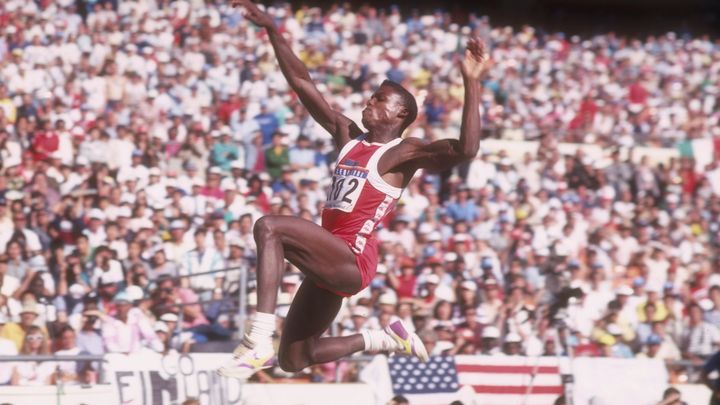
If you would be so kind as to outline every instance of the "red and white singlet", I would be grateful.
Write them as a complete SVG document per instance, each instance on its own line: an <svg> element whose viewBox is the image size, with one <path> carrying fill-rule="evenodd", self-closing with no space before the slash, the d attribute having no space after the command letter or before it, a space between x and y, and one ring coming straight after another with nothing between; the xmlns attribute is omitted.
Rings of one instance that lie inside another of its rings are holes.
<svg viewBox="0 0 720 405"><path fill-rule="evenodd" d="M356 256L356 261L362 277L362 290L370 283L376 271L378 260L377 240L372 236L376 226L393 209L402 192L401 188L391 186L382 179L376 166L385 152L402 141L400 137L386 144L365 142L366 133L347 143L340 152L332 181L332 185L322 215L322 226L336 236L346 241Z"/></svg>

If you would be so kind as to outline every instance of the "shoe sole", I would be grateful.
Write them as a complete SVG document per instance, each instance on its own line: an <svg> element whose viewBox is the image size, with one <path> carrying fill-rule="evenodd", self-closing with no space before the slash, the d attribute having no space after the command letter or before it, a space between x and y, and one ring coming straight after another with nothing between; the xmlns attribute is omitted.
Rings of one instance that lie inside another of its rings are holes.
<svg viewBox="0 0 720 405"><path fill-rule="evenodd" d="M259 371L267 369L273 366L272 358L269 358L262 363L262 365L258 364L253 367L246 366L244 367L233 364L233 360L230 360L215 370L218 375L239 380L246 380Z"/></svg>
<svg viewBox="0 0 720 405"><path fill-rule="evenodd" d="M223 377L236 379L238 380L245 381L248 379L259 370L254 370L247 368L242 368L238 367L230 368L221 367L215 371L218 375Z"/></svg>

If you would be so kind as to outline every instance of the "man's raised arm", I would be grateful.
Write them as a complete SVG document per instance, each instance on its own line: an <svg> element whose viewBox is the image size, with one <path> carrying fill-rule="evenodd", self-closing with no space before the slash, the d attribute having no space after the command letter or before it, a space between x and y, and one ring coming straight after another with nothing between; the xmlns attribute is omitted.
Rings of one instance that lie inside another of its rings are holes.
<svg viewBox="0 0 720 405"><path fill-rule="evenodd" d="M414 138L408 138L403 141L391 158L381 162L381 172L394 168L406 168L410 170L425 169L433 172L444 171L464 161L473 159L479 150L481 126L479 111L481 92L480 79L485 70L488 59L484 45L472 37L468 42L464 57L461 64L461 69L465 90L461 128L459 139L444 139L428 143L422 140Z"/></svg>
<svg viewBox="0 0 720 405"><path fill-rule="evenodd" d="M362 130L351 120L333 109L322 96L314 84L307 69L300 59L295 55L287 42L282 36L273 22L272 17L262 11L250 0L232 0L232 6L243 6L246 11L245 17L255 24L266 29L277 58L281 70L290 86L298 95L302 103L316 121L332 135L338 148L342 148L349 140L361 134Z"/></svg>

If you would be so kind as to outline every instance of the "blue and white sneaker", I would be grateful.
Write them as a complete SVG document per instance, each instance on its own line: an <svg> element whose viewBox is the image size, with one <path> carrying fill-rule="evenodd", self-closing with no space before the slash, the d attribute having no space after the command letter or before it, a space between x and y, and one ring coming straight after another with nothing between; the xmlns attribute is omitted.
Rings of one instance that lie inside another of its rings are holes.
<svg viewBox="0 0 720 405"><path fill-rule="evenodd" d="M398 344L394 351L408 355L418 357L423 362L427 362L429 358L427 351L423 343L417 334L409 332L402 320L397 320L388 325L384 330L385 333L391 337Z"/></svg>
<svg viewBox="0 0 720 405"><path fill-rule="evenodd" d="M234 351L232 358L221 365L215 372L222 376L242 380L246 380L259 371L274 366L275 362L275 353L271 350L266 353L262 353L253 348L248 347L243 341Z"/></svg>

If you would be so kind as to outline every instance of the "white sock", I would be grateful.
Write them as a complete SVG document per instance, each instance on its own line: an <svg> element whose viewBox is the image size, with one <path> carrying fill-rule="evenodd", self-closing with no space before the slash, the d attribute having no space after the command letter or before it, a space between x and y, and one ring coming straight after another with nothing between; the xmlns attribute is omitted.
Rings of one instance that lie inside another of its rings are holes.
<svg viewBox="0 0 720 405"><path fill-rule="evenodd" d="M402 349L402 346L389 335L383 331L369 330L366 329L361 331L362 336L365 344L365 351L373 352L382 351L392 351Z"/></svg>
<svg viewBox="0 0 720 405"><path fill-rule="evenodd" d="M257 312L251 323L250 333L245 336L245 343L252 348L265 352L269 350L273 351L272 341L272 337L276 327L276 317L274 314Z"/></svg>

